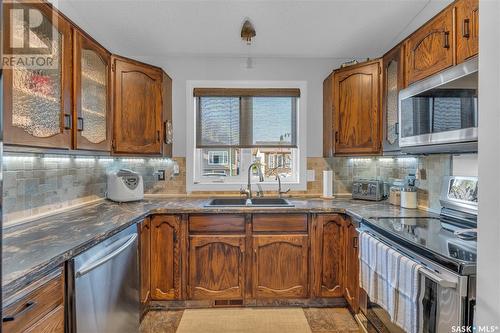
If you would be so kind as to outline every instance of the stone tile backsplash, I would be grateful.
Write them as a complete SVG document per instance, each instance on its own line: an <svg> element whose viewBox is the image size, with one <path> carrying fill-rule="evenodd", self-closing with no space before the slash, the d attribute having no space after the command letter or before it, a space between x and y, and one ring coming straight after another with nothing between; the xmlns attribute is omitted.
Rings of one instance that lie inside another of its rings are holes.
<svg viewBox="0 0 500 333"><path fill-rule="evenodd" d="M161 159L134 159L103 157L44 156L17 154L19 155L6 154L3 163L3 209L5 226L12 225L32 216L88 202L105 197L106 187L106 173L116 168L129 168L140 173L144 178L145 193L156 194L186 195L186 187L185 158ZM389 180L404 178L408 173L413 173L418 169L423 169L426 177L419 181L418 199L420 207L439 210L439 195L442 177L451 174L451 155L432 155L419 157L384 157L362 158L337 157L326 159L319 157L308 158L307 167L315 171L315 180L308 183L307 191L296 191L292 195L322 195L322 170L334 169L334 191L335 195L350 194L353 180L359 178L375 178ZM156 181L154 173L160 169L166 170L166 181ZM179 175L173 176L175 162L179 167ZM207 191L199 194L212 194Z"/></svg>

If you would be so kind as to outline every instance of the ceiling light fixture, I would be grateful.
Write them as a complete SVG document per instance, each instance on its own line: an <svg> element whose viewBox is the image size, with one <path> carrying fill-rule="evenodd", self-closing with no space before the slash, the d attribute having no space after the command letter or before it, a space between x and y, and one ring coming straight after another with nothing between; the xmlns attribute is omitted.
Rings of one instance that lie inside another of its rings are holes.
<svg viewBox="0 0 500 333"><path fill-rule="evenodd" d="M253 67L253 60L251 56L251 48L253 40L253 39L256 35L256 32L254 27L250 20L247 18L245 18L242 26L240 34L242 41L246 44L247 50L247 56L246 63L245 65L247 69L252 69Z"/></svg>

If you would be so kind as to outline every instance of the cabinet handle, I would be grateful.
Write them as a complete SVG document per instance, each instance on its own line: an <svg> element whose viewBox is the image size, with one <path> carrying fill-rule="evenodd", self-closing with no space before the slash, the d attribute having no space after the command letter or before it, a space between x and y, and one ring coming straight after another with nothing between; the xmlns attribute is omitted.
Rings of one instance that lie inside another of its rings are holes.
<svg viewBox="0 0 500 333"><path fill-rule="evenodd" d="M339 141L339 134L337 130L335 133L335 142L338 143Z"/></svg>
<svg viewBox="0 0 500 333"><path fill-rule="evenodd" d="M353 237L353 248L358 248L358 237Z"/></svg>
<svg viewBox="0 0 500 333"><path fill-rule="evenodd" d="M70 114L65 114L64 117L64 129L66 130L70 130L72 127L72 118Z"/></svg>
<svg viewBox="0 0 500 333"><path fill-rule="evenodd" d="M4 317L2 321L4 322L8 322L13 321L18 317L33 309L37 303L34 301L29 301L23 306L24 307L14 314L10 316Z"/></svg>
<svg viewBox="0 0 500 333"><path fill-rule="evenodd" d="M160 142L160 132L158 129L157 134L157 142Z"/></svg>
<svg viewBox="0 0 500 333"><path fill-rule="evenodd" d="M463 37L468 39L470 36L470 28L469 26L470 20L471 19L467 18L463 20L462 33L463 31L462 35Z"/></svg>
<svg viewBox="0 0 500 333"><path fill-rule="evenodd" d="M84 121L83 117L77 117L77 130L79 131L83 131L84 129Z"/></svg>
<svg viewBox="0 0 500 333"><path fill-rule="evenodd" d="M395 134L398 135L399 135L399 122L396 122L394 126L395 126Z"/></svg>
<svg viewBox="0 0 500 333"><path fill-rule="evenodd" d="M448 48L450 47L449 42L449 31L445 31L443 34L443 48L449 49Z"/></svg>

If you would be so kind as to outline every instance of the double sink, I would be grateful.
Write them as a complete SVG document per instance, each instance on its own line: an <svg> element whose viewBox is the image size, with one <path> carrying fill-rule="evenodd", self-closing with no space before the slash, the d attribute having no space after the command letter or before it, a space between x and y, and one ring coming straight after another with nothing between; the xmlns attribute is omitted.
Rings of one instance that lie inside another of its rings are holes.
<svg viewBox="0 0 500 333"><path fill-rule="evenodd" d="M294 207L294 205L287 200L282 198L254 198L250 199L238 198L214 198L216 199L211 199L209 203L204 206L207 207Z"/></svg>

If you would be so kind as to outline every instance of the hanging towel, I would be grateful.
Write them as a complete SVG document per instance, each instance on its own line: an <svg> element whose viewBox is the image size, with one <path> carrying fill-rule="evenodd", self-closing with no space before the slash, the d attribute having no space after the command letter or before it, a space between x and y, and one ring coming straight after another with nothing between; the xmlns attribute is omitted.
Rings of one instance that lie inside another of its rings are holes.
<svg viewBox="0 0 500 333"><path fill-rule="evenodd" d="M390 317L393 318L396 310L395 306L397 282L397 266L401 255L365 232L360 235L360 250L359 254L360 260L360 286L367 292L368 296L372 302L377 304L387 311Z"/></svg>
<svg viewBox="0 0 500 333"><path fill-rule="evenodd" d="M418 316L418 299L420 287L420 276L419 272L422 266L416 262L406 257L401 256L399 266L397 279L398 283L395 302L396 304L394 316L392 320L394 323L409 333L419 333Z"/></svg>

